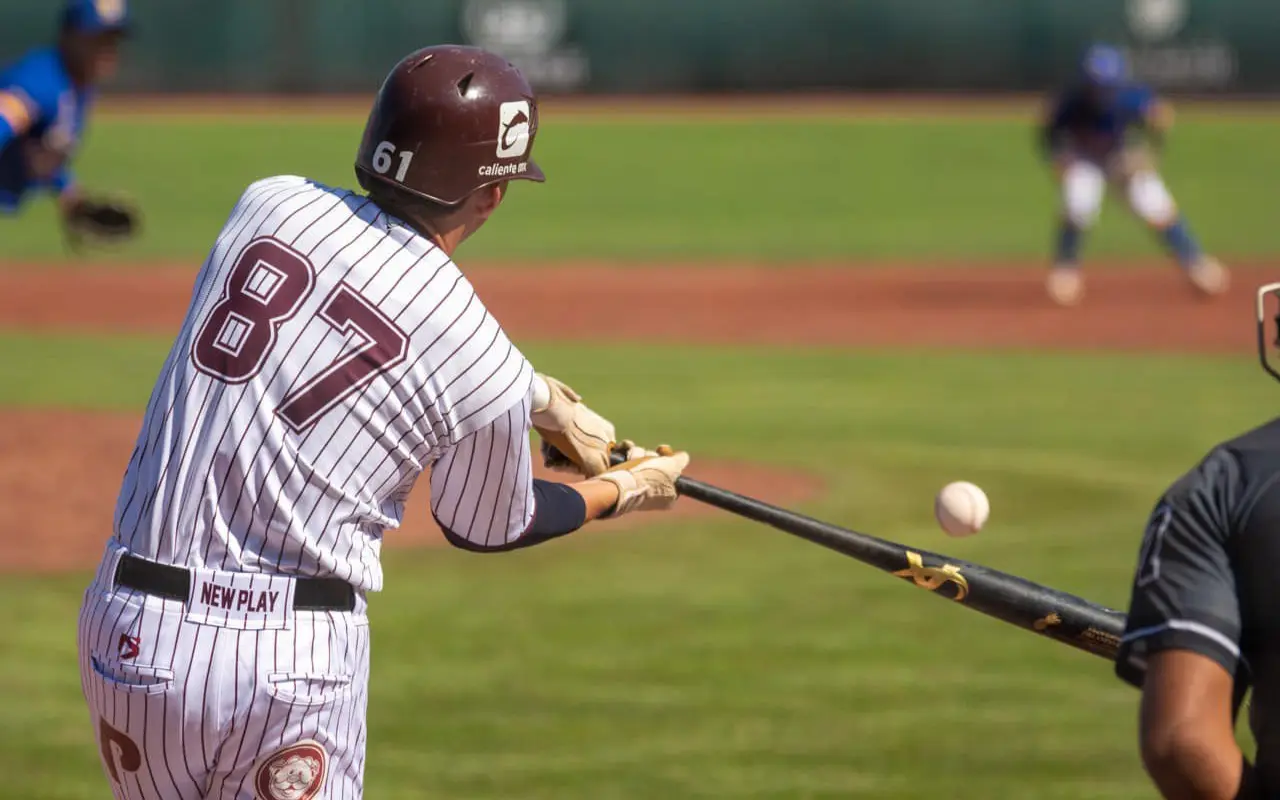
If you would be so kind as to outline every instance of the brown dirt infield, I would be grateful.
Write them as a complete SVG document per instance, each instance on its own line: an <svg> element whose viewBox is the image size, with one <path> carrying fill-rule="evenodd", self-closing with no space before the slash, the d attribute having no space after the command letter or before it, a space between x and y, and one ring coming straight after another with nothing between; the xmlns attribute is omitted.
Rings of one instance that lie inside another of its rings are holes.
<svg viewBox="0 0 1280 800"><path fill-rule="evenodd" d="M931 269L918 266L766 268L752 265L629 267L601 264L535 268L464 267L484 300L514 338L788 346L993 347L1158 350L1169 352L1248 352L1254 341L1252 289L1276 276L1262 265L1235 265L1233 291L1213 303L1196 299L1170 266L1094 268L1089 271L1089 295L1082 307L1068 311L1051 307L1043 296L1041 271L959 266ZM0 570L47 571L92 565L106 538L119 477L137 435L137 415L8 410L0 414ZM84 269L7 265L0 269L0 327L21 330L172 336L185 312L196 270L194 266ZM697 476L782 503L804 500L821 489L813 479L756 466L698 461ZM420 491L413 495L403 529L387 534L388 547L440 542ZM555 309L612 309L599 316L556 313Z"/></svg>
<svg viewBox="0 0 1280 800"><path fill-rule="evenodd" d="M544 265L519 268L463 265L482 298L513 338L768 345L841 346L992 347L1152 350L1171 352L1243 352L1254 346L1253 291L1259 283L1277 280L1280 271L1261 264L1233 264L1232 292L1210 303L1196 298L1173 266L1093 265L1088 271L1088 296L1081 307L1069 310L1053 307L1043 294L1043 271L974 264L931 268L921 265L766 267L752 264L633 266L610 264ZM13 265L0 268L0 327L75 332L173 335L185 313L196 270L195 265L97 269L74 269ZM598 315L556 309L602 309Z"/></svg>
<svg viewBox="0 0 1280 800"><path fill-rule="evenodd" d="M36 573L54 572L70 568L87 568L96 562L108 537L121 469L128 459L138 433L139 417L133 414L90 413L43 410L7 410L0 417L0 569ZM783 505L811 498L821 490L817 481L807 476L790 474L761 466L698 460L697 475L702 479ZM401 529L387 533L385 541L388 549L440 544L444 540L430 514L426 490L412 493ZM647 522L645 517L626 517L608 524L608 531L625 530ZM672 516L706 513L708 507L686 502L677 507ZM563 477L537 468L538 477L564 481ZM424 474L419 485L425 487L430 476Z"/></svg>

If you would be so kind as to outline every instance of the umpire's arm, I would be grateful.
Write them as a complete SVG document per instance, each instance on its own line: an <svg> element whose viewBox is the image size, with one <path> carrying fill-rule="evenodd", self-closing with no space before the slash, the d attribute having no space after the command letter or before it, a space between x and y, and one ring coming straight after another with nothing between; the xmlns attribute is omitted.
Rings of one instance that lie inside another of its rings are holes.
<svg viewBox="0 0 1280 800"><path fill-rule="evenodd" d="M1126 631L1117 660L1117 675L1143 690L1140 717L1140 748L1145 767L1164 796L1184 800L1227 800L1254 796L1252 772L1234 738L1234 691L1237 672L1244 668L1240 651L1241 619L1228 543L1231 532L1231 494L1239 483L1239 467L1231 453L1217 449L1170 488L1153 512L1139 555Z"/></svg>

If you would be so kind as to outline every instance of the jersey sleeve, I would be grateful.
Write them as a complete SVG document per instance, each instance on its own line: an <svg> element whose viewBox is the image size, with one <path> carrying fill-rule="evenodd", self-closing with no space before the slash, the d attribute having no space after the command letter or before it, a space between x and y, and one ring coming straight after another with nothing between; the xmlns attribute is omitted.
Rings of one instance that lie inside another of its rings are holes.
<svg viewBox="0 0 1280 800"><path fill-rule="evenodd" d="M468 549L496 549L512 544L528 531L533 522L535 507L530 440L532 391L531 387L524 399L450 448L432 465L430 479L432 513L446 535Z"/></svg>
<svg viewBox="0 0 1280 800"><path fill-rule="evenodd" d="M14 135L22 135L45 120L56 117L60 90L58 77L52 66L51 57L47 53L34 52L0 75L0 118Z"/></svg>
<svg viewBox="0 0 1280 800"><path fill-rule="evenodd" d="M1147 656L1170 649L1191 650L1216 661L1234 676L1240 661L1241 614L1229 549L1231 489L1239 483L1239 464L1229 452L1218 448L1165 492L1153 511L1140 550L1126 626L1116 664L1117 676L1136 686L1141 686Z"/></svg>

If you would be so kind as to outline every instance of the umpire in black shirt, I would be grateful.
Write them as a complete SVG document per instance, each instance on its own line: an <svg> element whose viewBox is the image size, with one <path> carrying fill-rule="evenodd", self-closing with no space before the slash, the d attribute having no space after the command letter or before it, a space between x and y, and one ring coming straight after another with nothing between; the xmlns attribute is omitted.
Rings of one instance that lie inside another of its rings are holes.
<svg viewBox="0 0 1280 800"><path fill-rule="evenodd" d="M1140 742L1144 765L1164 797L1174 800L1231 800L1235 798L1280 798L1280 422L1279 418L1218 446L1167 490L1154 509L1139 554L1127 624L1117 661L1117 675L1141 688ZM1257 743L1256 765L1249 763L1236 743L1234 728L1243 695L1252 686L1249 722ZM1280 380L1268 359L1264 304L1269 294L1280 294L1280 284L1271 284L1258 291L1258 343L1264 369Z"/></svg>

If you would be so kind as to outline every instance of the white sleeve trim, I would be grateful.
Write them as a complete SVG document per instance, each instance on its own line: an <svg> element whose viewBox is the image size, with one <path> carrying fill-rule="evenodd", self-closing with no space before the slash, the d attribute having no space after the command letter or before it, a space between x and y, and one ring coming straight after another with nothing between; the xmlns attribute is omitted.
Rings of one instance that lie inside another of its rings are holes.
<svg viewBox="0 0 1280 800"><path fill-rule="evenodd" d="M1236 658L1240 658L1241 654L1238 645L1225 635L1209 626L1190 620L1171 620L1161 624L1135 630L1125 635L1122 639L1122 643L1127 644L1169 630L1177 630L1195 633L1211 640L1223 647Z"/></svg>

